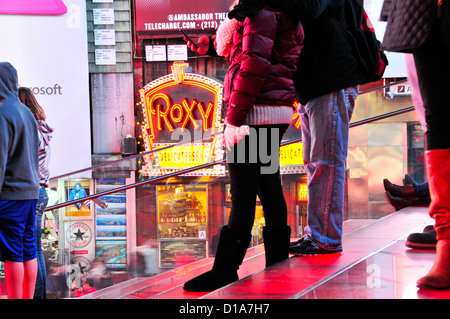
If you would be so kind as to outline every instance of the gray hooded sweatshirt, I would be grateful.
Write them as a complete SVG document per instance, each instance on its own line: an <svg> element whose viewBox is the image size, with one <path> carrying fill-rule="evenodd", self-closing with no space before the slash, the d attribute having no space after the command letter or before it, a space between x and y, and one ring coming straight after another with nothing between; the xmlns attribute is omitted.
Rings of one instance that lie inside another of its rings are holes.
<svg viewBox="0 0 450 319"><path fill-rule="evenodd" d="M17 72L13 66L8 62L0 62L0 200L23 200L38 199L39 193L38 158L39 144L39 135L36 121L28 108L19 101L18 94L18 79Z"/></svg>

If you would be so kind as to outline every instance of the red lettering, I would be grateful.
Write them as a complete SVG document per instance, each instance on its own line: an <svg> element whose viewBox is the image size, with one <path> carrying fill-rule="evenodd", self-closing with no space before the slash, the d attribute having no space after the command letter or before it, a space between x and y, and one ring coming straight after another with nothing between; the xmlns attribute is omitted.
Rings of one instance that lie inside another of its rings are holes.
<svg viewBox="0 0 450 319"><path fill-rule="evenodd" d="M182 104L187 113L186 117L182 124L181 128L184 129L186 126L189 119L191 119L192 123L194 124L194 128L197 129L199 126L196 122L192 115L192 111L195 106L198 103L194 99L190 107L186 99L183 99Z"/></svg>
<svg viewBox="0 0 450 319"><path fill-rule="evenodd" d="M162 93L157 93L151 97L149 104L150 112L155 115L156 114L157 126L157 129L161 131L162 130L161 119L162 118L166 124L170 132L174 131L173 127L170 123L167 117L168 114L170 110L170 102L169 98L166 94ZM159 103L156 108L156 113L155 112L152 107L154 102L158 99L163 99L166 104L166 110L164 113L161 109L161 105Z"/></svg>
<svg viewBox="0 0 450 319"><path fill-rule="evenodd" d="M197 130L200 126L195 119L194 112L196 107L201 116L203 131L207 131L210 125L210 118L213 112L214 107L214 103L210 102L207 104L207 108L205 109L202 103L197 102L195 99L189 104L188 100L184 98L181 103L171 104L170 98L165 94L160 92L155 94L150 97L147 97L147 111L149 124L151 131L151 136L154 137L154 130L162 131L164 129L163 124L164 122L170 133L174 131L174 124L181 123L180 129L184 130L190 121ZM161 100L165 103L159 104L157 100Z"/></svg>
<svg viewBox="0 0 450 319"><path fill-rule="evenodd" d="M198 108L200 112L202 117L203 127L203 131L206 131L208 128L208 119L211 111L213 107L213 103L210 102L208 105L207 111L205 112L201 103L198 103Z"/></svg>
<svg viewBox="0 0 450 319"><path fill-rule="evenodd" d="M180 104L174 104L171 109L170 112L170 118L176 123L180 123L182 119L183 108L182 107ZM174 111L177 110L178 110L178 117L175 117L174 115Z"/></svg>

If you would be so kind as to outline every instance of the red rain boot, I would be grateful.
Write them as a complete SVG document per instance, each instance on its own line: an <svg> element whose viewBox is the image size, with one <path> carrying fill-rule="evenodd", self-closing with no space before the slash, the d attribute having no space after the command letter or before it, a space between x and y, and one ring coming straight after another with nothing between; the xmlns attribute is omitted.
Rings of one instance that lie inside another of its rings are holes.
<svg viewBox="0 0 450 319"><path fill-rule="evenodd" d="M443 289L450 288L450 167L449 163L450 159L450 149L441 149L437 150L431 150L426 152L427 168L428 172L430 193L432 201L429 207L430 216L436 221L435 227L437 234L436 259L432 268L427 275L419 279L417 283L418 287L422 288L429 287L427 288Z"/></svg>

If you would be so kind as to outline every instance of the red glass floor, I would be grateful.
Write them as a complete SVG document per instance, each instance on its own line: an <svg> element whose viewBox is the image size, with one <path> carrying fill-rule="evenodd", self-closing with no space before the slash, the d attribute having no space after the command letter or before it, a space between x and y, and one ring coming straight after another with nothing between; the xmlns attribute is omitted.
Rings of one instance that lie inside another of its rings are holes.
<svg viewBox="0 0 450 319"><path fill-rule="evenodd" d="M199 274L211 269L213 259L207 259L149 278L137 278L86 296L83 298L116 299L446 299L450 298L450 290L417 289L416 281L428 272L435 260L435 251L414 250L405 247L406 237L413 232L421 232L425 226L433 224L426 207L410 207L376 220L349 220L344 223L343 252L339 254L310 256L294 256L270 268L264 269L264 248L260 246L249 249L246 258L239 271L240 280L227 286L212 292L204 293L184 292L183 287L184 282Z"/></svg>

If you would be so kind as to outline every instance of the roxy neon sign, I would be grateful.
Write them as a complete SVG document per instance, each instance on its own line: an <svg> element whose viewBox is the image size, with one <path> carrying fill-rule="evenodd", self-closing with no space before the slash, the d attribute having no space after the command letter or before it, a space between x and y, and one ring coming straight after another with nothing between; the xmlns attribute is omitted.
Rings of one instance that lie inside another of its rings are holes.
<svg viewBox="0 0 450 319"><path fill-rule="evenodd" d="M175 63L172 67L172 74L167 75L151 82L140 90L142 109L144 118L143 125L141 126L146 145L146 149L153 149L153 143L158 142L169 142L158 140L159 133L167 132L171 133L178 128L185 130L186 128L197 130L201 128L203 132L210 130L212 134L224 129L221 121L222 101L222 93L223 85L217 81L208 77L199 74L185 73L184 68L189 65L186 63Z"/></svg>
<svg viewBox="0 0 450 319"><path fill-rule="evenodd" d="M223 85L216 80L199 74L185 73L184 71L188 64L184 62L177 62L171 67L172 73L151 82L140 90L143 120L141 127L143 141L146 151L155 150L172 145L171 149L158 151L151 156L146 156L142 171L143 175L162 175L170 171L192 166L216 160L223 156L223 150L220 143L216 140L217 133L223 130L224 125L221 118L223 95ZM213 167L213 168L195 172L189 175L224 175L224 167ZM177 137L181 137L186 140L198 140L199 134L206 140L181 146L174 146Z"/></svg>
<svg viewBox="0 0 450 319"><path fill-rule="evenodd" d="M181 103L171 104L170 97L164 93L157 93L149 98L147 109L147 114L152 115L151 119L152 123L154 118L156 119L156 130L161 131L164 129L162 125L164 122L169 132L173 132L175 123L181 123L180 129L184 130L188 123L192 123L195 129L199 128L198 120L199 120L203 123L202 127L203 131L207 131L210 126L210 119L214 105L212 102L209 102L206 108L199 102L194 99L190 102L189 102L188 98L184 98ZM198 109L202 119L196 119L194 115L194 109ZM155 103L160 99L163 100L166 106L165 108L160 104ZM155 125L153 122L151 126Z"/></svg>

